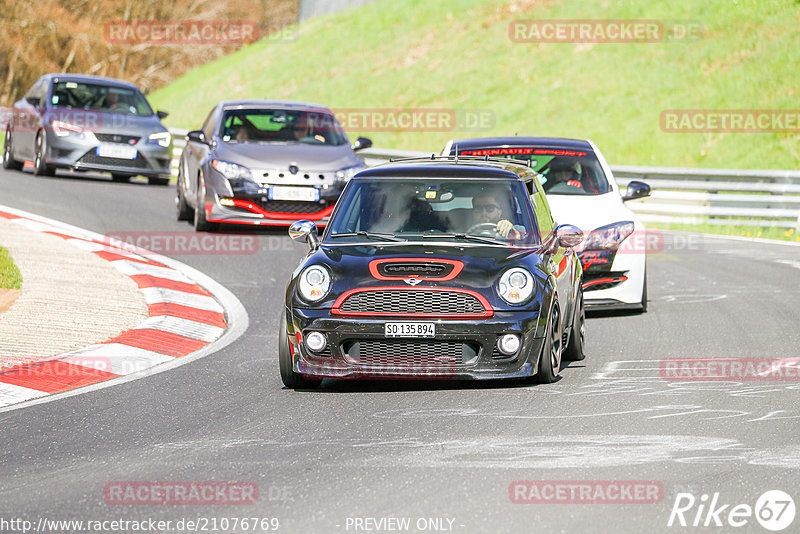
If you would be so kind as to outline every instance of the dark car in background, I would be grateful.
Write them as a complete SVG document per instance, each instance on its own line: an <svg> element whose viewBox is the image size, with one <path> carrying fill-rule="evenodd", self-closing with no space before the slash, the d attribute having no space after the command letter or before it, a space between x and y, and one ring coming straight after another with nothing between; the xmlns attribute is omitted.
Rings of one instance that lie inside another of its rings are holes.
<svg viewBox="0 0 800 534"><path fill-rule="evenodd" d="M165 185L169 183L172 140L170 134L160 121L168 115L162 111L154 112L144 96L135 85L121 80L97 76L72 74L48 74L41 77L20 100L15 103L6 132L3 156L3 168L20 170L26 161L33 162L33 172L38 175L53 175L56 169L109 172L114 181L126 181L135 175L145 176L151 184Z"/></svg>
<svg viewBox="0 0 800 534"><path fill-rule="evenodd" d="M531 378L550 383L558 376L562 359L583 359L584 323L581 265L571 248L583 239L580 230L571 225L555 226L536 173L519 164L446 159L442 160L408 160L362 170L347 185L320 242L314 222L300 220L290 228L290 237L307 240L311 250L291 275L279 324L279 359L282 381L289 388L317 386L323 378L427 378L478 379Z"/></svg>
<svg viewBox="0 0 800 534"><path fill-rule="evenodd" d="M179 167L176 200L178 221L192 219L198 231L213 231L219 223L253 225L288 225L300 218L311 220L321 226L325 224L347 181L357 172L366 166L354 152L372 145L368 138L360 138L351 146L347 136L330 109L314 104L287 101L245 100L220 102L211 111L201 129L189 132Z"/></svg>

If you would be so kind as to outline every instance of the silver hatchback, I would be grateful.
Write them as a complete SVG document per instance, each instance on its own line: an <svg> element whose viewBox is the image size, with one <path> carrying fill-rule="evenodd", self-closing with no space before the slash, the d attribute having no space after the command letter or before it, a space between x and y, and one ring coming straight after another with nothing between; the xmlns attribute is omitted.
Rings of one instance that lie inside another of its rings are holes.
<svg viewBox="0 0 800 534"><path fill-rule="evenodd" d="M172 140L170 134L160 121L168 115L162 111L154 112L144 96L135 85L124 81L97 76L64 74L48 74L41 77L22 98L14 104L11 119L7 127L3 156L3 166L7 169L22 169L24 162L32 162L34 174L51 175L59 168L81 171L101 171L110 173L114 181L127 181L131 176L141 175L147 177L150 184L166 185L169 181Z"/></svg>

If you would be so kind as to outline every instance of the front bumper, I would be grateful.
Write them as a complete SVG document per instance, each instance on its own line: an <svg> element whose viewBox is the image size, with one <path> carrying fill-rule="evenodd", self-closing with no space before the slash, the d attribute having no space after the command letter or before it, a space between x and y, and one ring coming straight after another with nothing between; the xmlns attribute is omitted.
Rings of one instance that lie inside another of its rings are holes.
<svg viewBox="0 0 800 534"><path fill-rule="evenodd" d="M584 279L583 284L585 305L587 310L597 310L604 309L611 310L640 309L645 275L646 255L645 251L634 251L623 249L607 251L586 251L579 254L584 270Z"/></svg>
<svg viewBox="0 0 800 534"><path fill-rule="evenodd" d="M145 137L140 138L135 144L128 145L136 148L137 153L135 159L126 159L97 156L97 149L100 143L95 139L88 139L81 135L56 136L54 132L47 130L45 161L53 167L71 169L79 171L96 171L133 176L139 175L151 177L167 178L171 176L170 166L171 154L171 147L163 147L155 143L148 142Z"/></svg>
<svg viewBox="0 0 800 534"><path fill-rule="evenodd" d="M320 189L320 202L282 201L272 201L267 198L267 190L251 191L245 193L221 194L210 190L206 199L206 217L209 222L232 224L276 226L287 226L298 220L305 219L315 222L319 226L326 226L342 188Z"/></svg>
<svg viewBox="0 0 800 534"><path fill-rule="evenodd" d="M386 339L384 329L386 319L352 318L332 316L328 310L295 308L287 311L287 329L295 371L304 375L329 378L472 379L500 379L528 377L535 373L544 340L544 325L540 323L537 313L496 311L493 317L484 319L423 319L437 324L435 339L399 338ZM496 347L498 336L512 332L522 336L522 344L516 355L503 356ZM310 331L322 332L327 338L327 346L318 353L311 353L303 340ZM394 318L390 321L420 321L416 319Z"/></svg>

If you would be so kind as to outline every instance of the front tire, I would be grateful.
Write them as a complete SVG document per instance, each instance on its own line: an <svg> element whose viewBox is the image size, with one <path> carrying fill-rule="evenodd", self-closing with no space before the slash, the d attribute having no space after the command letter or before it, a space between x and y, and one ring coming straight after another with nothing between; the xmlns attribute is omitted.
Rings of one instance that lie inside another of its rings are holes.
<svg viewBox="0 0 800 534"><path fill-rule="evenodd" d="M540 356L536 377L536 381L542 384L553 383L559 375L562 353L562 333L560 311L557 302L554 302L551 312L542 352Z"/></svg>
<svg viewBox="0 0 800 534"><path fill-rule="evenodd" d="M13 156L13 151L11 133L10 128L7 128L5 133L3 153L2 164L3 168L7 170L21 170L23 167L23 163L15 160Z"/></svg>
<svg viewBox="0 0 800 534"><path fill-rule="evenodd" d="M585 312L583 291L580 287L577 302L577 307L574 314L572 329L569 342L562 358L569 361L582 361L585 357L584 351L585 331Z"/></svg>
<svg viewBox="0 0 800 534"><path fill-rule="evenodd" d="M206 218L205 200L206 194L206 189L204 179L201 173L198 179L196 206L194 212L194 226L196 231L201 232L212 232L216 230L218 226L216 223L208 222Z"/></svg>
<svg viewBox="0 0 800 534"><path fill-rule="evenodd" d="M46 133L43 131L39 131L37 135L35 143L34 158L34 174L40 176L54 176L54 168L48 165L45 160L46 150Z"/></svg>
<svg viewBox="0 0 800 534"><path fill-rule="evenodd" d="M647 273L645 268L644 279L642 292L641 309L641 313L646 313L648 306L647 283Z"/></svg>
<svg viewBox="0 0 800 534"><path fill-rule="evenodd" d="M281 378L284 385L288 388L292 389L317 387L322 381L318 379L307 379L300 374L295 372L293 366L293 362L287 333L286 316L285 311L282 312L279 324L278 343L279 366Z"/></svg>
<svg viewBox="0 0 800 534"><path fill-rule="evenodd" d="M194 216L193 211L186 201L183 192L180 177L176 186L176 196L175 200L176 206L176 217L178 221L188 221Z"/></svg>

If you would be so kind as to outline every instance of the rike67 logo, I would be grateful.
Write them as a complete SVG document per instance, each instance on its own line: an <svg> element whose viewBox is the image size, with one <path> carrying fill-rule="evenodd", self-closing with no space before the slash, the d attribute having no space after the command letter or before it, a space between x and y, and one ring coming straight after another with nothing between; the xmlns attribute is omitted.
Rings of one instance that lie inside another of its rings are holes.
<svg viewBox="0 0 800 534"><path fill-rule="evenodd" d="M753 519L765 529L775 532L784 530L793 523L796 511L795 503L790 495L780 490L770 490L762 494L756 501L755 506L744 503L736 504L726 503L717 491L713 495L703 494L698 498L691 493L677 493L667 524L668 527L723 527L725 531L736 528L752 525Z"/></svg>

